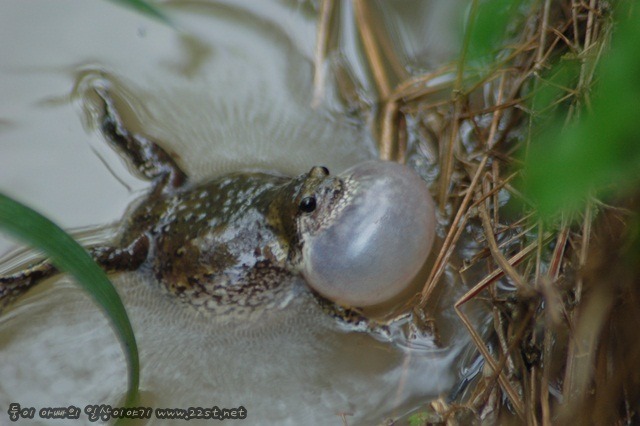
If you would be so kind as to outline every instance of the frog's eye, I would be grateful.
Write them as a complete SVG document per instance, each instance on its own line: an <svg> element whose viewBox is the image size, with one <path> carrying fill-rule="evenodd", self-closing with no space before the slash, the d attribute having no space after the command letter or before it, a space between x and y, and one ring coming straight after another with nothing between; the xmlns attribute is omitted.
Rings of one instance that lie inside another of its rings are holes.
<svg viewBox="0 0 640 426"><path fill-rule="evenodd" d="M310 213L314 211L316 207L316 198L313 196L303 197L299 205L300 212L301 211L305 213Z"/></svg>
<svg viewBox="0 0 640 426"><path fill-rule="evenodd" d="M435 232L435 207L427 186L423 180L410 168L396 163L373 161L355 166L340 175L350 182L349 196L342 208L334 214L329 222L315 233L304 236L302 273L311 287L325 297L340 304L362 307L370 306L390 301L407 290L424 264L431 248Z"/></svg>

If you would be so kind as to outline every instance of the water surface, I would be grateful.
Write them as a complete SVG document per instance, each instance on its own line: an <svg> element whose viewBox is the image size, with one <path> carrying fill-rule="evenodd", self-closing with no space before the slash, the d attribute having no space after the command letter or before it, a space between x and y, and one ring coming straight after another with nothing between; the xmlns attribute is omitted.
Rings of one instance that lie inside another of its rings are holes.
<svg viewBox="0 0 640 426"><path fill-rule="evenodd" d="M54 3L44 0L0 4L0 38L13 41L0 46L3 101L0 105L0 190L36 208L67 229L117 223L130 202L143 193L148 184L132 176L120 158L105 145L91 124L92 104L84 89L92 84L110 84L129 106L128 123L162 142L164 147L177 155L180 165L197 180L249 167L298 174L319 163L337 172L377 154L366 124L337 101L311 108L316 15L310 4L293 2L167 2L167 10L184 31L180 32L105 1L67 1ZM340 329L304 294L290 307L261 321L234 327L184 309L170 302L146 276L134 273L114 278L124 299L140 345L142 369L142 404L154 407L245 407L250 415L243 424L342 424L341 413L353 424L372 424L406 413L420 403L448 391L454 381L453 362L463 337L456 331L446 331L441 348L428 335L412 350L364 334ZM125 391L126 371L122 352L104 317L71 282L63 278L44 286L0 318L0 417L4 422L9 402L36 407L119 403ZM356 77L366 87L368 83L359 53L344 49ZM395 37L409 58L416 58L416 31ZM104 241L113 234L107 229L93 232L91 242ZM3 238L0 249L6 250L15 243ZM4 261L0 274L13 264Z"/></svg>

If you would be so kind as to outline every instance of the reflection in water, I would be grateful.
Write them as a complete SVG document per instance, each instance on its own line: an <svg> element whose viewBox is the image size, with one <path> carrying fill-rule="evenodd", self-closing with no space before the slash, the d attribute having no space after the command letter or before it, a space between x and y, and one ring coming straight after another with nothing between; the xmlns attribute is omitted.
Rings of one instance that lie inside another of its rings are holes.
<svg viewBox="0 0 640 426"><path fill-rule="evenodd" d="M232 407L242 405L248 409L253 424L301 424L334 424L338 413L351 413L352 424L370 424L387 416L401 413L420 401L420 397L435 395L445 390L452 380L448 369L453 353L432 347L420 350L401 350L362 333L343 332L303 293L284 310L261 317L259 321L241 325L220 324L210 317L199 315L174 303L158 291L157 284L135 275L116 280L134 325L141 352L143 404L155 407L222 406ZM82 293L64 281L55 287L41 293L7 315L2 322L3 360L0 395L3 405L15 399L26 405L65 405L71 402L79 406L97 402L117 404L125 388L125 363L118 345L104 319Z"/></svg>
<svg viewBox="0 0 640 426"><path fill-rule="evenodd" d="M0 35L17 41L14 51L0 46L0 55L9 59L0 65L5 102L15 101L11 110L1 110L3 132L0 189L32 204L67 227L118 221L126 205L147 187L131 176L122 163L91 128L83 129L77 115L92 114L90 102L76 96L73 103L41 103L45 99L57 98L96 73L110 76L130 107L128 122L164 143L190 175L199 180L242 168L262 168L296 175L319 163L336 172L376 155L364 124L347 116L338 103L316 110L311 108L312 59L315 16L298 14L283 2L265 2L228 6L199 1L169 3L169 9L190 35L185 36L107 2L74 2L68 9L43 2L2 4ZM452 363L461 339L459 332L442 326L446 349L437 349L429 335L418 339L411 348L343 329L321 312L306 291L284 310L246 324L227 325L172 303L145 274L131 273L114 279L130 313L141 351L143 404L154 407L246 406L249 424L341 424L339 414L346 414L350 424L372 424L402 414L429 398L447 391L453 383ZM118 403L124 393L126 378L124 357L107 323L88 298L64 278L45 285L0 318L0 416L4 421L9 401L37 407ZM42 26L24 25L42 14ZM101 232L98 238L109 239L109 232ZM2 264L0 274L14 265Z"/></svg>

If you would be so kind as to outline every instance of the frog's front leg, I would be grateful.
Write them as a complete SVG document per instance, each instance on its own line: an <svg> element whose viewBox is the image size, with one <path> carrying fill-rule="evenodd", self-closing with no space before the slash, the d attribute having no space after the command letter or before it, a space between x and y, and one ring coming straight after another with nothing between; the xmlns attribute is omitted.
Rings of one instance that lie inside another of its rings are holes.
<svg viewBox="0 0 640 426"><path fill-rule="evenodd" d="M145 235L133 241L126 247L97 246L87 249L96 263L107 273L122 272L135 270L146 260L149 248L149 240ZM49 260L43 260L13 274L5 276L0 276L0 311L24 293L41 282L58 274L58 270Z"/></svg>
<svg viewBox="0 0 640 426"><path fill-rule="evenodd" d="M167 189L173 189L183 186L187 180L187 175L177 164L173 157L155 142L145 136L130 132L125 126L117 110L116 105L108 90L98 86L95 91L101 100L103 108L100 127L105 139L130 161L134 167L142 177L154 182L154 191L163 191Z"/></svg>

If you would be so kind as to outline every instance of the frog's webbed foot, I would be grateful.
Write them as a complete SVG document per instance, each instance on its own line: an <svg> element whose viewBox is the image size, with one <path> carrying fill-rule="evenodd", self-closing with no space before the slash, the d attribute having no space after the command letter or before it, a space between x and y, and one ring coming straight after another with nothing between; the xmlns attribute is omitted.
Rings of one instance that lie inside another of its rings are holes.
<svg viewBox="0 0 640 426"><path fill-rule="evenodd" d="M356 309L343 307L313 292L315 300L324 312L335 319L342 326L353 331L365 331L369 332L382 331L386 332L387 330L381 325L365 316Z"/></svg>
<svg viewBox="0 0 640 426"><path fill-rule="evenodd" d="M95 262L99 264L102 269L107 273L132 271L137 269L144 263L147 258L149 250L149 240L146 235L142 235L129 244L125 247L99 246L95 246L88 249Z"/></svg>
<svg viewBox="0 0 640 426"><path fill-rule="evenodd" d="M155 142L144 136L128 131L123 122L117 110L114 100L107 89L102 87L96 87L95 91L101 99L104 108L100 124L101 131L107 141L128 159L143 178L150 180L154 183L154 190L161 191L167 188L176 188L182 186L187 180L187 175L177 164L173 157Z"/></svg>
<svg viewBox="0 0 640 426"><path fill-rule="evenodd" d="M126 247L122 248L106 246L97 246L87 249L96 263L107 273L131 271L136 269L146 260L149 247L148 237L144 236L137 239ZM59 273L58 269L48 260L43 260L13 274L0 277L0 311L30 289L45 280L53 277Z"/></svg>

